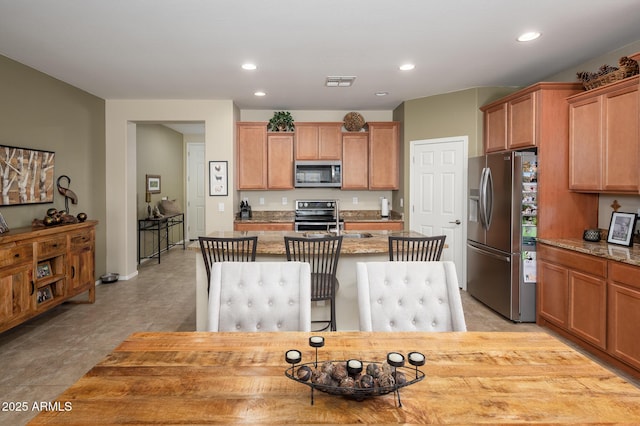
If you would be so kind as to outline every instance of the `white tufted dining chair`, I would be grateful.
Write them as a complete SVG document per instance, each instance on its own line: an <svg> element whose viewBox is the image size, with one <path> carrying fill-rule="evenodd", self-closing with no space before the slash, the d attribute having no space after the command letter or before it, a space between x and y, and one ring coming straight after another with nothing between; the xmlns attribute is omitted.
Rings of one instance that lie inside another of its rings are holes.
<svg viewBox="0 0 640 426"><path fill-rule="evenodd" d="M360 326L360 331L432 331L436 332L453 331L466 331L466 326L455 267L452 261L415 262L411 261L390 261L386 262L358 262L356 271Z"/></svg>
<svg viewBox="0 0 640 426"><path fill-rule="evenodd" d="M290 331L311 331L310 264L303 262L217 262L212 265L208 310L208 331L243 331L247 332Z"/></svg>

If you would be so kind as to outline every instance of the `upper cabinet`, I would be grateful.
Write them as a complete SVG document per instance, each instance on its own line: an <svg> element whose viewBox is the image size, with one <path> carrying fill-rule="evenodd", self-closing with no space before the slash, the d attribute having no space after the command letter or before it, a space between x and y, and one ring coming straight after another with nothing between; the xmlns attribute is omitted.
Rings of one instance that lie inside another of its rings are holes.
<svg viewBox="0 0 640 426"><path fill-rule="evenodd" d="M267 133L266 123L260 122L243 122L237 124L237 171L238 189L250 190L265 189L293 189L293 152L294 134L289 132Z"/></svg>
<svg viewBox="0 0 640 426"><path fill-rule="evenodd" d="M293 189L293 157L294 133L269 133L267 139L267 175L268 189Z"/></svg>
<svg viewBox="0 0 640 426"><path fill-rule="evenodd" d="M523 93L517 92L521 94L480 108L484 113L484 139L485 153L534 147L537 145L536 124L536 116L537 112L536 103L537 93L533 91Z"/></svg>
<svg viewBox="0 0 640 426"><path fill-rule="evenodd" d="M239 190L293 189L294 160L342 160L342 190L394 190L399 188L400 153L399 122L368 122L368 132L342 132L342 123L295 123L295 132L267 132L267 122L238 122L237 127L237 186Z"/></svg>
<svg viewBox="0 0 640 426"><path fill-rule="evenodd" d="M484 114L484 144L486 152L492 152L516 149L537 148L538 164L538 201L537 233L540 238L558 238L582 235L585 228L597 227L598 198L596 194L577 193L569 189L569 108L565 98L585 91L580 83L539 83L523 89L482 107Z"/></svg>
<svg viewBox="0 0 640 426"><path fill-rule="evenodd" d="M320 123L301 123L295 122L295 160L340 160L342 153L342 122Z"/></svg>
<svg viewBox="0 0 640 426"><path fill-rule="evenodd" d="M368 154L369 148L368 133L358 132L349 132L342 135L343 163L342 189L357 190L367 190L369 186L369 175Z"/></svg>
<svg viewBox="0 0 640 426"><path fill-rule="evenodd" d="M369 189L374 190L394 190L399 188L399 122L369 122Z"/></svg>
<svg viewBox="0 0 640 426"><path fill-rule="evenodd" d="M265 189L267 186L267 127L266 123L260 122L245 122L237 124L237 177L238 189Z"/></svg>
<svg viewBox="0 0 640 426"><path fill-rule="evenodd" d="M570 111L570 161L569 165L570 188L577 191L594 192L634 193L640 192L640 177L637 164L640 146L640 118L638 86L640 77L636 76L567 98Z"/></svg>

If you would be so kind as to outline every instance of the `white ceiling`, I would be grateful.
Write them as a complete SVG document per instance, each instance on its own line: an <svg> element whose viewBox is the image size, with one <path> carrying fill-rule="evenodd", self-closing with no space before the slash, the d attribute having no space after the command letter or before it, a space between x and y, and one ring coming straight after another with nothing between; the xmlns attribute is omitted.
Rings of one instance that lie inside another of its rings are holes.
<svg viewBox="0 0 640 426"><path fill-rule="evenodd" d="M524 86L640 39L640 0L206 0L0 0L0 53L104 99L232 99L240 109L329 110L389 110L407 100L480 86ZM323 86L327 76L358 76L352 88L330 88ZM543 32L541 39L525 45L514 41L518 34L531 30ZM409 61L417 66L410 72L399 71L398 66ZM253 61L259 68L254 71L241 70L241 64ZM268 93L260 99L252 94L259 89ZM389 92L387 97L374 96L377 91Z"/></svg>

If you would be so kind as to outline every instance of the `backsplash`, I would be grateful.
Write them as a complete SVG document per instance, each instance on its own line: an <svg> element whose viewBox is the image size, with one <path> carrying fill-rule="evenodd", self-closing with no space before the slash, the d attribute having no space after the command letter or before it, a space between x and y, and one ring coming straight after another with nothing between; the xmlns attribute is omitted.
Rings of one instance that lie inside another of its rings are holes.
<svg viewBox="0 0 640 426"><path fill-rule="evenodd" d="M640 208L640 196L632 195L608 194L600 194L599 199L598 226L601 229L608 229L611 221L611 215L614 210L612 206L616 201L619 206L618 212L637 213Z"/></svg>
<svg viewBox="0 0 640 426"><path fill-rule="evenodd" d="M392 191L343 191L339 189L323 188L299 188L294 190L280 191L268 190L270 191L240 191L240 200L248 199L250 205L253 211L293 211L295 208L295 200L302 199L339 200L341 210L380 210L381 206L381 198L385 197L390 201L392 196ZM239 206L235 206L235 211L239 210ZM261 198L264 202L262 205Z"/></svg>

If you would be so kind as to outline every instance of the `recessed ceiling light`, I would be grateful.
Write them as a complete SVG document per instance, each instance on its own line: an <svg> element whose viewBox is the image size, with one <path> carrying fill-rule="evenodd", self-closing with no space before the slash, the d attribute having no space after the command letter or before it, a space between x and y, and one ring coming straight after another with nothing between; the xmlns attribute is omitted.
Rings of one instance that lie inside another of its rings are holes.
<svg viewBox="0 0 640 426"><path fill-rule="evenodd" d="M534 40L540 37L541 33L533 31L534 32L527 32L520 35L517 39L517 41L521 42L525 42Z"/></svg>
<svg viewBox="0 0 640 426"><path fill-rule="evenodd" d="M375 95L380 97L388 95L388 92L380 91L378 92L376 92Z"/></svg>
<svg viewBox="0 0 640 426"><path fill-rule="evenodd" d="M413 64L408 63L400 66L399 69L403 71L413 70L415 67L415 65Z"/></svg>
<svg viewBox="0 0 640 426"><path fill-rule="evenodd" d="M266 92L262 91L258 91L254 92L254 95L258 97L261 97L266 96Z"/></svg>
<svg viewBox="0 0 640 426"><path fill-rule="evenodd" d="M242 68L246 70L256 70L257 68L258 67L254 64L250 63L246 63L242 65Z"/></svg>

